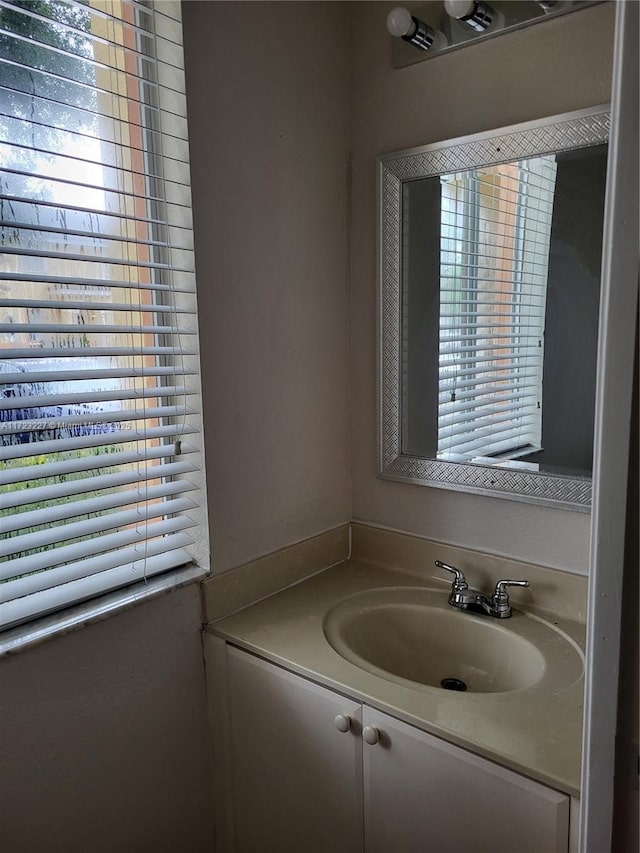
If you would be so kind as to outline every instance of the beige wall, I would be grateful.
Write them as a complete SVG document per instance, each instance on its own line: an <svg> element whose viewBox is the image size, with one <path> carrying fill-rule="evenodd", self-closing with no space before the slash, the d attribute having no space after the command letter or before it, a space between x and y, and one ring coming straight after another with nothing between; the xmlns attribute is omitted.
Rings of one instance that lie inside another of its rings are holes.
<svg viewBox="0 0 640 853"><path fill-rule="evenodd" d="M597 6L400 70L392 69L384 18L394 3L353 3L352 140L353 170L351 296L352 427L352 471L353 517L441 540L581 573L588 572L589 516L515 502L376 480L376 279L375 158L379 154L608 102L610 94L614 4Z"/></svg>
<svg viewBox="0 0 640 853"><path fill-rule="evenodd" d="M347 172L348 146L348 4L339 3L183 3L201 346L213 571L223 571L350 520Z"/></svg>
<svg viewBox="0 0 640 853"><path fill-rule="evenodd" d="M109 853L131 851L166 853L213 849L204 678L200 632L200 598L197 586L191 586L2 661L0 668L0 849L8 853L35 853L39 851L64 851L68 853Z"/></svg>

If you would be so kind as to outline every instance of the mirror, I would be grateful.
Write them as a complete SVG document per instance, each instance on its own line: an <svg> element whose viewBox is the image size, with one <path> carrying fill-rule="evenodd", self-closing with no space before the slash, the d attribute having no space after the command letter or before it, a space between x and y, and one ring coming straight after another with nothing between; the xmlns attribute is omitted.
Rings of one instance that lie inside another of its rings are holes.
<svg viewBox="0 0 640 853"><path fill-rule="evenodd" d="M588 511L590 502L603 221L609 123L608 108L602 107L379 157L379 214L380 362L379 473L384 478L482 493Z"/></svg>

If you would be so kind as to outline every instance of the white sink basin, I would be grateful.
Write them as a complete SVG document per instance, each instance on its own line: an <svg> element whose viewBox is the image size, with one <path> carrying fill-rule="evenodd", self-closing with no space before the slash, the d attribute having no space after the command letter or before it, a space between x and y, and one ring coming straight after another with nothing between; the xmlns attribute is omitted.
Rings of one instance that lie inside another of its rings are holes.
<svg viewBox="0 0 640 853"><path fill-rule="evenodd" d="M449 606L445 592L419 587L389 587L369 590L346 599L329 612L324 621L324 633L332 648L344 658L359 667L389 680L404 684L481 693L505 693L546 683L550 689L567 688L583 674L583 659L581 651L565 634L544 620L515 611L512 617L502 620L463 612Z"/></svg>

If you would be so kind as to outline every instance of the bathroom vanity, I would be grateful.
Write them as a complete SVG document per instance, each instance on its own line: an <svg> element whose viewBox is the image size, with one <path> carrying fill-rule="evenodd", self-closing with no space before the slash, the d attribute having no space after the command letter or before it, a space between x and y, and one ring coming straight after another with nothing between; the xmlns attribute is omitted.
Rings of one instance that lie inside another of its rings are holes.
<svg viewBox="0 0 640 853"><path fill-rule="evenodd" d="M583 684L583 628L579 622L515 607L512 618L501 620L460 612L447 605L449 584L352 560L333 567L236 614L208 626L204 637L215 757L218 853L330 851L473 853L554 853L573 849L572 824L576 817L579 786ZM449 677L467 681L467 691L447 690L439 683Z"/></svg>

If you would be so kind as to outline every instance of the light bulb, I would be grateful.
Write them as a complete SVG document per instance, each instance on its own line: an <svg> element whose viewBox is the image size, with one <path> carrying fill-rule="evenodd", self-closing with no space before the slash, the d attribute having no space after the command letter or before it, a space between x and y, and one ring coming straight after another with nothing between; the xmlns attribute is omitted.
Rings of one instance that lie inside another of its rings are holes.
<svg viewBox="0 0 640 853"><path fill-rule="evenodd" d="M504 17L501 12L496 12L491 5L483 0L444 0L445 11L452 17L460 21L478 33L482 33L489 29L495 30L504 26Z"/></svg>
<svg viewBox="0 0 640 853"><path fill-rule="evenodd" d="M393 36L401 38L420 50L426 51L431 50L439 50L447 46L447 40L443 33L434 30L425 23L415 17L404 7L394 7L387 16L387 30Z"/></svg>
<svg viewBox="0 0 640 853"><path fill-rule="evenodd" d="M404 37L415 33L416 26L410 12L404 7L395 7L389 13L387 17L387 28L389 33L395 37Z"/></svg>
<svg viewBox="0 0 640 853"><path fill-rule="evenodd" d="M475 3L474 0L445 0L444 4L446 12L452 17L459 19L463 18L473 13Z"/></svg>

